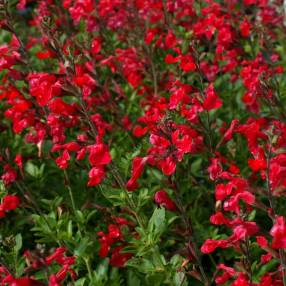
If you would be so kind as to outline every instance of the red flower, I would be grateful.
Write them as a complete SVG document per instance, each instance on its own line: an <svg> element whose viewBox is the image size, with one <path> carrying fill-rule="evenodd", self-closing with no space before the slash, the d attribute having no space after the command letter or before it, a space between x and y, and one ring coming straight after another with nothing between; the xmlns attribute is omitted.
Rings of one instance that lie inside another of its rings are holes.
<svg viewBox="0 0 286 286"><path fill-rule="evenodd" d="M20 201L18 197L14 195L6 195L4 198L2 203L2 207L3 207L5 211L10 211L15 209L19 207Z"/></svg>
<svg viewBox="0 0 286 286"><path fill-rule="evenodd" d="M24 10L26 5L27 0L19 0L19 2L16 7L17 7L18 10Z"/></svg>
<svg viewBox="0 0 286 286"><path fill-rule="evenodd" d="M224 272L221 276L217 276L215 280L216 283L219 284L224 284L231 278L236 274L236 272L233 268L225 266L224 264L220 264L217 266L217 270L223 270Z"/></svg>
<svg viewBox="0 0 286 286"><path fill-rule="evenodd" d="M217 213L213 215L210 217L210 221L212 224L219 225L225 225L230 226L230 220L224 216L222 212L217 212Z"/></svg>
<svg viewBox="0 0 286 286"><path fill-rule="evenodd" d="M6 171L1 177L1 178L6 186L9 185L14 182L17 178L17 174L14 168L13 168L8 164L7 163L4 167L5 172Z"/></svg>
<svg viewBox="0 0 286 286"><path fill-rule="evenodd" d="M276 249L281 248L286 248L286 227L285 218L282 216L280 216L276 218L275 223L270 231L271 236L273 236L272 247Z"/></svg>
<svg viewBox="0 0 286 286"><path fill-rule="evenodd" d="M132 191L138 187L137 182L138 179L141 175L144 169L145 164L147 163L148 157L142 157L144 158L139 157L135 157L133 160L132 165L132 172L131 177L128 181L126 185L126 186L129 191Z"/></svg>
<svg viewBox="0 0 286 286"><path fill-rule="evenodd" d="M119 240L122 236L120 229L117 225L114 224L110 224L108 228L108 233L100 232L96 233L101 237L99 238L100 246L99 256L101 257L105 257L107 256L112 245L113 244Z"/></svg>
<svg viewBox="0 0 286 286"><path fill-rule="evenodd" d="M100 143L95 145L89 146L89 154L88 158L91 165L94 166L101 166L109 164L111 161L111 157L108 149L106 145Z"/></svg>
<svg viewBox="0 0 286 286"><path fill-rule="evenodd" d="M230 238L231 242L235 242L239 240L245 240L245 238L256 234L257 233L259 229L255 222L241 222L239 225L234 227L233 230L233 234Z"/></svg>
<svg viewBox="0 0 286 286"><path fill-rule="evenodd" d="M180 57L175 57L170 54L167 54L165 58L165 63L167 64L171 64L175 63L179 61Z"/></svg>
<svg viewBox="0 0 286 286"><path fill-rule="evenodd" d="M250 286L253 285L249 283L247 278L245 274L241 273L239 273L239 275L237 279L230 285L233 286Z"/></svg>
<svg viewBox="0 0 286 286"><path fill-rule="evenodd" d="M221 201L225 199L225 198L231 194L233 186L231 185L233 184L226 184L228 185L221 184L217 184L215 190L215 194L216 200L221 200Z"/></svg>
<svg viewBox="0 0 286 286"><path fill-rule="evenodd" d="M154 198L156 204L161 205L167 209L171 211L176 211L177 208L175 203L173 202L169 196L164 190L159 190L161 191L156 192Z"/></svg>
<svg viewBox="0 0 286 286"><path fill-rule="evenodd" d="M63 145L63 148L71 152L76 152L80 150L80 145L76 142L70 141L72 142L67 143Z"/></svg>
<svg viewBox="0 0 286 286"><path fill-rule="evenodd" d="M187 93L187 89L184 87L178 87L180 88L176 88L172 89L172 94L171 92L170 99L169 108L172 109L176 109L180 103L189 103L190 99Z"/></svg>
<svg viewBox="0 0 286 286"><path fill-rule="evenodd" d="M103 237L99 240L100 244L101 248L100 246L99 256L102 257L106 257L108 255L110 248L110 244L106 241L105 241Z"/></svg>
<svg viewBox="0 0 286 286"><path fill-rule="evenodd" d="M244 37L249 37L250 35L250 30L251 26L249 22L248 23L247 19L244 19L242 23L241 22L240 27L241 35Z"/></svg>
<svg viewBox="0 0 286 286"><path fill-rule="evenodd" d="M166 175L172 175L175 171L176 167L176 163L170 155L169 157L167 157L164 161L163 159L160 163L162 170L162 172Z"/></svg>
<svg viewBox="0 0 286 286"><path fill-rule="evenodd" d="M148 127L141 127L140 125L136 125L133 130L133 135L136 137L141 137L147 133L148 129Z"/></svg>
<svg viewBox="0 0 286 286"><path fill-rule="evenodd" d="M176 37L171 30L168 30L168 32L166 36L165 41L166 48L170 49L171 48L175 46L176 46L177 42Z"/></svg>
<svg viewBox="0 0 286 286"><path fill-rule="evenodd" d="M261 256L261 260L260 260L262 264L265 264L269 262L273 257L271 253L267 253L267 254ZM274 284L270 284L269 286L273 285Z"/></svg>
<svg viewBox="0 0 286 286"><path fill-rule="evenodd" d="M14 278L5 267L0 267L0 281L1 285L18 286L43 286L44 284L33 279L29 277Z"/></svg>
<svg viewBox="0 0 286 286"><path fill-rule="evenodd" d="M104 178L105 177L105 173L102 167L94 167L90 170L89 175L89 180L87 185L90 186L95 186L101 183L101 182Z"/></svg>
<svg viewBox="0 0 286 286"><path fill-rule="evenodd" d="M117 246L119 247L115 247L112 251L112 255L110 261L110 265L116 267L124 267L125 263L132 257L132 254L130 253L120 253L120 252L123 248L123 246Z"/></svg>
<svg viewBox="0 0 286 286"><path fill-rule="evenodd" d="M91 45L91 50L94 55L98 54L101 50L101 40L98 38L94 38Z"/></svg>
<svg viewBox="0 0 286 286"><path fill-rule="evenodd" d="M60 286L62 285L58 283L56 275L55 276L54 274L49 277L49 282L48 286Z"/></svg>
<svg viewBox="0 0 286 286"><path fill-rule="evenodd" d="M265 237L261 236L256 236L256 238L258 245L262 248L266 248L268 245L267 239Z"/></svg>
<svg viewBox="0 0 286 286"><path fill-rule="evenodd" d="M217 158L211 158L211 164L208 168L209 174L210 174L210 178L211 180L215 180L219 178L219 174L220 175L222 171L222 167L219 159Z"/></svg>
<svg viewBox="0 0 286 286"><path fill-rule="evenodd" d="M180 67L186 72L192 71L196 69L196 65L192 57L193 56L187 55L183 56L181 56L181 60Z"/></svg>
<svg viewBox="0 0 286 286"><path fill-rule="evenodd" d="M219 98L214 89L213 83L212 85L211 83L205 91L206 97L203 103L203 107L204 109L209 111L211 110L220 108L222 106L222 102Z"/></svg>
<svg viewBox="0 0 286 286"><path fill-rule="evenodd" d="M30 91L31 95L36 97L37 101L40 106L45 106L53 97L58 96L60 95L61 91L61 84L58 82L56 77L52 75L45 73L33 73L28 76L28 78L30 87Z"/></svg>
<svg viewBox="0 0 286 286"><path fill-rule="evenodd" d="M225 248L229 245L228 244L227 240L217 240L207 239L204 243L201 248L201 251L206 254L208 254L212 252L217 248L219 247L221 248Z"/></svg>
<svg viewBox="0 0 286 286"><path fill-rule="evenodd" d="M43 285L43 284L32 279L28 277L23 277L21 278L13 278L13 279L10 283L9 285L14 286L38 286Z"/></svg>
<svg viewBox="0 0 286 286"><path fill-rule="evenodd" d="M246 204L251 205L255 202L255 196L251 193L247 191L242 191L232 196L229 199L224 202L224 210L229 211L233 211L237 213L238 215L240 212L240 206L239 204L240 200L244 201Z"/></svg>
<svg viewBox="0 0 286 286"><path fill-rule="evenodd" d="M243 4L247 6L254 5L258 4L257 3L257 0L243 0Z"/></svg>
<svg viewBox="0 0 286 286"><path fill-rule="evenodd" d="M109 235L110 238L115 239L120 237L121 235L121 234L120 230L118 226L114 224L110 224L108 227Z"/></svg>
<svg viewBox="0 0 286 286"><path fill-rule="evenodd" d="M128 116L126 115L122 118L121 122L125 129L129 131L130 129L131 131L132 125L132 124Z"/></svg>
<svg viewBox="0 0 286 286"><path fill-rule="evenodd" d="M237 119L233 119L235 120L232 120L230 127L226 131L224 134L224 140L226 140L227 141L232 139L233 133L234 132L237 125L239 121Z"/></svg>
<svg viewBox="0 0 286 286"><path fill-rule="evenodd" d="M56 164L57 164L59 168L64 169L66 169L68 166L68 161L70 160L70 156L67 150L64 150L62 154L62 156L58 157L56 160Z"/></svg>
<svg viewBox="0 0 286 286"><path fill-rule="evenodd" d="M152 42L155 36L158 31L158 29L154 29L148 28L150 29L147 29L144 39L144 40L146 44L146 45L150 45Z"/></svg>
<svg viewBox="0 0 286 286"><path fill-rule="evenodd" d="M131 72L127 77L127 79L130 84L133 88L136 88L140 86L142 81L141 75L139 73L135 72Z"/></svg>
<svg viewBox="0 0 286 286"><path fill-rule="evenodd" d="M42 60L50 58L53 54L54 53L50 52L50 50L45 50L47 51L40 51L36 53L36 55L38 58L38 59Z"/></svg>
<svg viewBox="0 0 286 286"><path fill-rule="evenodd" d="M267 166L267 164L264 152L262 148L257 148L257 149L252 151L252 155L253 154L255 158L253 160L252 158L248 159L248 164L250 168L251 168L253 172L257 172L261 170L265 170Z"/></svg>
<svg viewBox="0 0 286 286"><path fill-rule="evenodd" d="M23 163L22 156L19 154L17 154L14 160L14 161L17 165L20 170L23 170Z"/></svg>
<svg viewBox="0 0 286 286"><path fill-rule="evenodd" d="M58 115L70 117L75 111L75 107L72 105L65 102L60 98L56 98L49 101L48 106L51 112L52 113Z"/></svg>
<svg viewBox="0 0 286 286"><path fill-rule="evenodd" d="M56 249L53 254L52 254L45 259L47 264L49 265L54 261L60 262L63 258L66 251L67 250L63 247L58 247L60 248L56 248Z"/></svg>

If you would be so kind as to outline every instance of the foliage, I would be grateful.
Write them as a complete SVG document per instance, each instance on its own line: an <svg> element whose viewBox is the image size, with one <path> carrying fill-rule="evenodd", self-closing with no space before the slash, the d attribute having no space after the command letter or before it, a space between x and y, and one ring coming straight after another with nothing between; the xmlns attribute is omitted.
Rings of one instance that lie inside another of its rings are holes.
<svg viewBox="0 0 286 286"><path fill-rule="evenodd" d="M0 284L15 286L67 285L84 286L204 285L261 286L286 286L286 211L285 207L286 173L286 110L285 106L286 20L282 0L226 0L210 1L188 0L0 0L0 159Z"/></svg>

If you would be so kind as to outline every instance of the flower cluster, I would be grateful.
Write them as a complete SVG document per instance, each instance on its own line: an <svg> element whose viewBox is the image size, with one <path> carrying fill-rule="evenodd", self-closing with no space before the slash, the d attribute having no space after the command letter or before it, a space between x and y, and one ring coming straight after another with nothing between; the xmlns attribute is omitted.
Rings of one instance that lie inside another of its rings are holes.
<svg viewBox="0 0 286 286"><path fill-rule="evenodd" d="M28 0L14 1L0 0L0 222L1 226L0 249L0 285L82 285L179 285L286 286L286 214L285 207L286 181L285 35L286 19L283 0L219 0L215 1L175 0Z"/></svg>
<svg viewBox="0 0 286 286"><path fill-rule="evenodd" d="M66 249L62 247L54 250L54 253L46 257L39 260L34 258L28 250L25 255L29 264L31 264L33 269L44 268L48 269L49 266L53 263L55 263L61 267L56 274L51 274L49 278L49 286L60 286L63 281L66 277L69 272L73 280L77 278L74 271L71 267L75 262L75 257L71 256L65 256ZM17 278L12 275L7 268L1 266L0 271L0 282L4 285L27 286L32 286L43 285L41 282L36 280L35 278L26 276L26 277Z"/></svg>
<svg viewBox="0 0 286 286"><path fill-rule="evenodd" d="M5 217L6 213L6 212L11 211L17 209L20 203L20 201L18 197L14 195L6 195L3 199L1 204L0 205L0 217Z"/></svg>
<svg viewBox="0 0 286 286"><path fill-rule="evenodd" d="M108 227L108 233L100 232L96 233L100 237L99 240L101 246L99 254L100 257L106 257L108 254L111 248L111 246L118 242L123 241L124 241L123 235L120 229L120 227L125 226L123 225L128 225L128 223L125 219L121 218L116 218L116 222L119 224L110 224ZM125 263L132 255L131 253L120 253L120 252L124 247L123 245L119 245L115 247L112 250L110 261L110 265L117 267L123 267Z"/></svg>

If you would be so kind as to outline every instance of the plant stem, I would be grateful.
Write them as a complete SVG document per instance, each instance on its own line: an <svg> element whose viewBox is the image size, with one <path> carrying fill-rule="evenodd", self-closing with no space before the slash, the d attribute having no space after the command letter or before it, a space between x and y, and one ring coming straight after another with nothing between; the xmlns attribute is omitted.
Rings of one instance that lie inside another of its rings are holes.
<svg viewBox="0 0 286 286"><path fill-rule="evenodd" d="M271 189L270 178L271 159L272 155L272 133L269 137L269 143L270 145L267 154L267 168L266 173L267 189L268 199L270 207L273 213L273 215L271 215L271 218L273 222L273 224L275 223L276 213ZM282 269L282 273L283 285L286 286L286 271L285 258L285 254L283 249L279 249L279 254L280 262Z"/></svg>
<svg viewBox="0 0 286 286"><path fill-rule="evenodd" d="M76 217L76 209L75 202L71 186L67 171L65 169L64 172L66 186L69 192L69 194L71 201L73 211ZM80 228L80 224L77 222L78 231L81 238L82 238L82 234Z"/></svg>
<svg viewBox="0 0 286 286"><path fill-rule="evenodd" d="M176 200L177 206L181 215L182 219L185 224L186 225L189 237L188 248L187 248L190 255L194 257L199 268L201 276L204 282L204 285L206 286L210 285L209 279L208 278L203 267L199 251L196 240L194 236L193 226L191 221L188 217L184 209L183 205L178 186L176 182L173 177L172 183L174 192L175 192L176 196ZM193 251L192 252L189 246L192 245L193 249Z"/></svg>
<svg viewBox="0 0 286 286"><path fill-rule="evenodd" d="M93 280L93 276L90 264L90 262L89 258L83 258L85 262L87 270L88 270L88 274L91 284Z"/></svg>
<svg viewBox="0 0 286 286"><path fill-rule="evenodd" d="M72 190L70 185L70 181L66 170L64 170L64 174L66 182L66 186L69 192L69 194L71 201L72 207L74 212L76 212L76 208L74 199Z"/></svg>

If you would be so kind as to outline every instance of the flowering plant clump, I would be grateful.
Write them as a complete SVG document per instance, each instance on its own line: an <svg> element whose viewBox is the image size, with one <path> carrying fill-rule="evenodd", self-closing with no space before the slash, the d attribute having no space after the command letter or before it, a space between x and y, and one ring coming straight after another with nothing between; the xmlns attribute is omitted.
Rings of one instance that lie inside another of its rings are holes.
<svg viewBox="0 0 286 286"><path fill-rule="evenodd" d="M283 0L8 0L0 0L0 285L23 286L106 285L149 286L225 285L238 286L286 286L286 71L286 18Z"/></svg>

